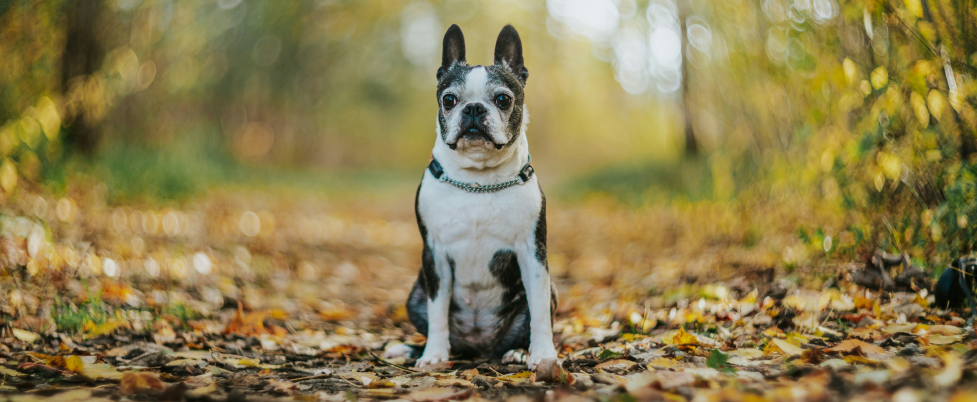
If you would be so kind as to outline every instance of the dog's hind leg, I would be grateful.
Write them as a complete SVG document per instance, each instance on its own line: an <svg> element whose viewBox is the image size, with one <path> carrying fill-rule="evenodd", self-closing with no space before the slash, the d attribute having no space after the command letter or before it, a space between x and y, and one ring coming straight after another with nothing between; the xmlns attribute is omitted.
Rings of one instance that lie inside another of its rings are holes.
<svg viewBox="0 0 977 402"><path fill-rule="evenodd" d="M428 325L427 302L427 294L419 282L424 279L420 277L413 286L406 304L407 315L411 322L415 327L418 333L427 335ZM423 351L423 346L418 346L402 344L397 346L392 347L384 352L383 358L390 358L404 356L417 359Z"/></svg>
<svg viewBox="0 0 977 402"><path fill-rule="evenodd" d="M428 296L420 282L424 278L419 278L414 284L406 304L407 315L411 322L415 327L418 333L426 335L428 330L428 315L427 302Z"/></svg>

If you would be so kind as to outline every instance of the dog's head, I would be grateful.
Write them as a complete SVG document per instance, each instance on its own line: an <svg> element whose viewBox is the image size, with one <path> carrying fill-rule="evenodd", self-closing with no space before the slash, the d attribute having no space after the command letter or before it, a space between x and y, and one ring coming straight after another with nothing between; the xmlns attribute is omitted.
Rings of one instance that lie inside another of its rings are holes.
<svg viewBox="0 0 977 402"><path fill-rule="evenodd" d="M461 29L453 24L447 31L444 38L442 64L437 73L438 84L437 95L440 106L438 120L440 137L450 149L474 157L485 157L514 143L521 133L524 119L524 88L529 72L524 66L521 41L517 32L511 25L505 26L499 34L495 49L494 64L490 66L470 66L466 63L464 38Z"/></svg>

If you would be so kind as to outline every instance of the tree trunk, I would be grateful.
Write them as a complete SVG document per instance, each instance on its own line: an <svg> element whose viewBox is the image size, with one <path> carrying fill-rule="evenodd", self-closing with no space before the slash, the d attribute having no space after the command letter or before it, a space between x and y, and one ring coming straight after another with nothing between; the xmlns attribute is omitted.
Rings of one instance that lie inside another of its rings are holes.
<svg viewBox="0 0 977 402"><path fill-rule="evenodd" d="M692 114L690 104L690 87L689 83L691 79L689 72L687 27L686 23L688 15L686 1L680 0L678 2L680 28L682 41L681 45L682 63L682 104L685 127L685 153L686 157L693 157L698 155L699 151L699 145L695 135Z"/></svg>
<svg viewBox="0 0 977 402"><path fill-rule="evenodd" d="M62 68L62 91L69 91L68 83L71 79L80 76L87 76L97 71L104 56L104 52L97 40L96 33L96 22L101 7L100 0L77 0L68 11L68 24ZM84 112L77 115L67 132L65 139L67 143L83 153L90 154L98 144L100 133L97 122L88 121Z"/></svg>

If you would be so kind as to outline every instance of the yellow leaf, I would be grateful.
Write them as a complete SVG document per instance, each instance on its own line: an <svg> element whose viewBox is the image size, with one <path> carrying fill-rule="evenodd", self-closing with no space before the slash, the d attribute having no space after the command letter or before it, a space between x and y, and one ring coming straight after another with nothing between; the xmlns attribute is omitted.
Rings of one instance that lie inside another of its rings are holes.
<svg viewBox="0 0 977 402"><path fill-rule="evenodd" d="M927 110L926 102L921 95L914 91L912 91L910 97L910 105L912 108L919 123L924 127L928 127L930 118L930 114L928 108Z"/></svg>
<svg viewBox="0 0 977 402"><path fill-rule="evenodd" d="M943 356L944 362L944 371L941 373L933 377L933 381L937 386L945 388L950 386L959 381L962 375L963 361L961 358L951 354L946 354Z"/></svg>
<svg viewBox="0 0 977 402"><path fill-rule="evenodd" d="M55 104L47 97L42 97L36 108L37 119L44 133L49 140L54 140L57 136L59 132L61 124L61 119L57 111Z"/></svg>
<svg viewBox="0 0 977 402"><path fill-rule="evenodd" d="M870 76L871 84L874 89L878 90L886 86L888 82L888 74L885 66L880 66L872 71Z"/></svg>
<svg viewBox="0 0 977 402"><path fill-rule="evenodd" d="M852 365L857 364L872 364L877 362L875 361L861 356L855 355L848 355L843 357L844 361Z"/></svg>
<svg viewBox="0 0 977 402"><path fill-rule="evenodd" d="M767 346L764 351L764 355L769 355L775 353L777 353L788 356L800 355L803 351L803 349L790 343L785 340L777 339L773 339Z"/></svg>
<svg viewBox="0 0 977 402"><path fill-rule="evenodd" d="M13 161L6 157L0 167L0 186L6 194L12 193L16 189L18 180L17 170Z"/></svg>
<svg viewBox="0 0 977 402"><path fill-rule="evenodd" d="M109 380L121 380L123 373L119 372L112 366L108 364L84 364L82 374L85 376L94 380L102 379Z"/></svg>
<svg viewBox="0 0 977 402"><path fill-rule="evenodd" d="M948 103L941 92L935 89L931 89L927 96L926 102L928 106L929 110L932 114L938 121L942 121L943 113L946 109L947 103Z"/></svg>
<svg viewBox="0 0 977 402"><path fill-rule="evenodd" d="M886 177L890 180L896 181L900 178L902 162L897 155L888 152L880 151L876 157L876 161L879 166Z"/></svg>
<svg viewBox="0 0 977 402"><path fill-rule="evenodd" d="M924 308L928 308L929 306L929 302L918 293L917 293L913 301L919 305Z"/></svg>
<svg viewBox="0 0 977 402"><path fill-rule="evenodd" d="M647 363L647 366L661 369L665 369L675 367L679 364L675 360L663 357L659 357Z"/></svg>
<svg viewBox="0 0 977 402"><path fill-rule="evenodd" d="M921 3L921 0L903 0L907 10L909 11L918 18L923 18L924 15L923 10Z"/></svg>
<svg viewBox="0 0 977 402"><path fill-rule="evenodd" d="M845 58L843 62L843 68L847 82L850 85L854 84L858 78L859 72L857 67L855 63L849 58Z"/></svg>
<svg viewBox="0 0 977 402"><path fill-rule="evenodd" d="M927 337L930 344L935 345L946 345L960 342L964 339L962 335L931 335Z"/></svg>
<svg viewBox="0 0 977 402"><path fill-rule="evenodd" d="M114 332L118 329L123 326L124 323L120 320L113 318L101 324L95 324L91 321L87 321L84 326L84 339L90 339L105 335L108 335Z"/></svg>
<svg viewBox="0 0 977 402"><path fill-rule="evenodd" d="M64 363L63 368L69 371L80 373L83 373L85 364L80 357L75 355L72 355L64 359Z"/></svg>
<svg viewBox="0 0 977 402"><path fill-rule="evenodd" d="M30 343L34 343L40 336L37 334L30 331L25 330L17 328L12 328L13 335L18 339L24 342Z"/></svg>
<svg viewBox="0 0 977 402"><path fill-rule="evenodd" d="M872 89L870 84L868 80L861 80L859 87L860 91L866 96L870 94Z"/></svg>
<svg viewBox="0 0 977 402"><path fill-rule="evenodd" d="M667 343L675 345L690 345L695 346L699 344L698 339L694 335L687 333L684 329L680 327L675 333L668 341Z"/></svg>

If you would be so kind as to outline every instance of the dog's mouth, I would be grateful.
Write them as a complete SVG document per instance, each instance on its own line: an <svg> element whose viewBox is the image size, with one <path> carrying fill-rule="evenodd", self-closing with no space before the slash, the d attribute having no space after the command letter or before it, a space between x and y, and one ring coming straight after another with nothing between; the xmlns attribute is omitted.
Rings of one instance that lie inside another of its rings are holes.
<svg viewBox="0 0 977 402"><path fill-rule="evenodd" d="M453 150L457 148L459 141L465 141L467 147L479 146L486 147L491 144L493 146L498 150L502 148L505 144L501 144L495 143L485 130L477 126L473 125L462 131L455 142L446 144Z"/></svg>

